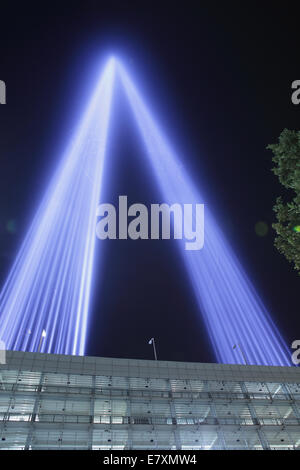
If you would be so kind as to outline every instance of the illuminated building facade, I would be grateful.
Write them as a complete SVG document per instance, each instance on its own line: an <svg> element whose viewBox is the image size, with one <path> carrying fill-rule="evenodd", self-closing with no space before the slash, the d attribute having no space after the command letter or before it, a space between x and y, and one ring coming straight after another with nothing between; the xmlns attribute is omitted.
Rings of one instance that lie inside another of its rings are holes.
<svg viewBox="0 0 300 470"><path fill-rule="evenodd" d="M295 367L231 365L103 358L11 351L7 351L6 364L0 364L0 405L1 425L0 448L5 449L90 449L99 450L146 449L151 450L246 449L298 449L300 445L300 371Z"/></svg>

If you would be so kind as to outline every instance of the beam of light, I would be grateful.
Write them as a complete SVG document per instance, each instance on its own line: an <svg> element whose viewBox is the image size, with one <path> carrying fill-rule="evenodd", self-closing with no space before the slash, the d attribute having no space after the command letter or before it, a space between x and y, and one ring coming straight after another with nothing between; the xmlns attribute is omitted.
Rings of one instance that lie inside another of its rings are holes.
<svg viewBox="0 0 300 470"><path fill-rule="evenodd" d="M207 329L217 360L224 363L245 363L241 352L233 349L234 344L239 343L249 364L270 365L291 365L289 351L271 318L242 267L233 250L224 236L210 210L205 208L205 241L204 248L199 251L185 251L182 242L178 241L181 245L180 250L202 314L204 318ZM142 136L159 186L166 202L170 205L174 203L203 203L203 197L194 184L159 128L123 65L118 62L117 70L122 82Z"/></svg>
<svg viewBox="0 0 300 470"><path fill-rule="evenodd" d="M203 202L203 198L166 140L123 66L112 58L107 65L74 139L62 160L49 186L20 250L0 295L0 338L4 340L8 349L37 351L42 337L41 350L45 352L72 354L84 354L91 289L95 243L96 208L99 202L110 112L115 68L119 74L146 146L147 153L166 203L194 204ZM201 251L185 251L182 244L180 249L218 361L228 363L241 363L244 359L233 346L239 343L249 364L290 365L288 351L279 333L232 249L223 235L210 211L205 209L205 246Z"/></svg>
<svg viewBox="0 0 300 470"><path fill-rule="evenodd" d="M5 343L7 349L37 351L41 336L46 331L41 351L45 352L69 354L84 354L90 298L95 244L95 231L96 211L99 201L111 105L112 94L115 71L115 61L111 58L107 63L74 138L62 159L51 181L0 295L0 337Z"/></svg>

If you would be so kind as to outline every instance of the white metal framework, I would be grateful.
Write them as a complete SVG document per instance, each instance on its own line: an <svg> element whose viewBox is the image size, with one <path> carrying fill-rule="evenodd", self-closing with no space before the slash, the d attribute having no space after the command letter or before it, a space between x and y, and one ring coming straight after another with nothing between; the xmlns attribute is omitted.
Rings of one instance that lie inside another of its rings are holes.
<svg viewBox="0 0 300 470"><path fill-rule="evenodd" d="M184 363L109 359L16 352L7 352L7 364L0 365L0 448L5 449L159 449L163 450L190 449L298 449L300 445L300 375L297 368Z"/></svg>

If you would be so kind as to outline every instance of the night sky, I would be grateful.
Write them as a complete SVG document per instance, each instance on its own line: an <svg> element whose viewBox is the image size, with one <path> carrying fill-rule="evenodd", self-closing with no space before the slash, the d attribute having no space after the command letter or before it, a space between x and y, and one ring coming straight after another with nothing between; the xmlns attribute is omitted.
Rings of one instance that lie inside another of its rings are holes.
<svg viewBox="0 0 300 470"><path fill-rule="evenodd" d="M0 47L0 78L7 84L7 105L0 107L0 280L4 281L51 174L70 139L90 94L95 69L108 54L118 55L133 69L148 103L206 199L206 203L212 210L288 344L300 337L299 294L300 279L295 270L273 246L274 232L270 227L275 218L272 209L277 196L285 192L272 172L272 155L265 146L276 141L283 128L300 129L300 108L291 103L291 83L300 77L298 15L286 7L263 7L257 1L247 8L246 3L226 2L183 2L181 7L172 2L115 2L87 1L81 2L51 2L51 8L28 2L23 8L1 8ZM111 241L106 242L102 252L98 254L88 351L88 355L136 358L153 358L153 351L147 340L155 336L159 359L208 362L215 360L181 259L174 243L167 241ZM110 143L110 159L106 165L105 202L116 202L119 194L128 194L129 203L140 202L146 204L162 202L124 97L118 96L117 117L112 121L113 139ZM259 220L267 223L270 231L262 238L255 233L255 225Z"/></svg>

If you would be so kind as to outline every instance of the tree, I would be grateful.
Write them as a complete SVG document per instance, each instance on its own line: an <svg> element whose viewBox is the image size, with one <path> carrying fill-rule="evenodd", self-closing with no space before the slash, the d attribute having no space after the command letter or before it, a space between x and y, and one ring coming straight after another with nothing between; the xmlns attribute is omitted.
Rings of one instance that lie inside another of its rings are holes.
<svg viewBox="0 0 300 470"><path fill-rule="evenodd" d="M267 148L273 151L273 156L272 161L276 164L272 170L278 177L280 182L288 191L291 195L289 201L285 202L282 197L278 197L275 205L273 209L276 215L277 222L272 225L276 233L275 241L274 243L277 249L286 257L289 262L293 263L295 269L300 273L300 131L296 131L285 129L280 135L278 143L269 145Z"/></svg>

